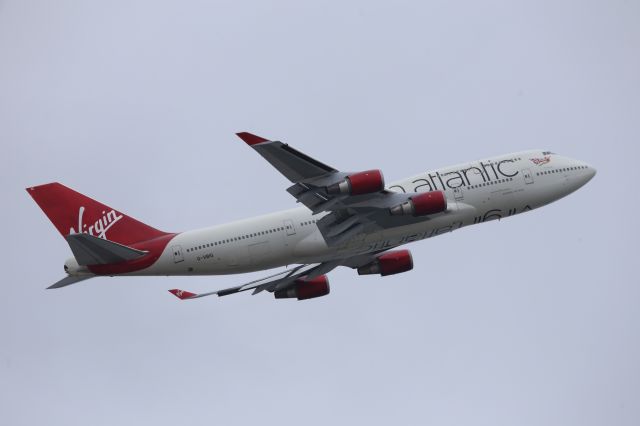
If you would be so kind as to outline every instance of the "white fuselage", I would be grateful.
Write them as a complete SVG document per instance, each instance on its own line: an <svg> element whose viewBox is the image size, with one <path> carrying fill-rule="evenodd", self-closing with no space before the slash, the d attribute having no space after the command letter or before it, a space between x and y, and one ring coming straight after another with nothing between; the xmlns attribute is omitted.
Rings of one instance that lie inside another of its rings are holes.
<svg viewBox="0 0 640 426"><path fill-rule="evenodd" d="M345 258L353 255L379 251L450 232L466 226L507 217L534 209L559 199L578 189L593 177L595 170L585 163L543 151L532 150L444 168L420 174L387 186L387 190L399 192L423 192L435 190L445 190L448 206L447 212L425 217L422 221L412 224L359 235L338 247L328 247L316 224L326 213L314 215L305 207L292 209L212 227L180 233L173 238L157 261L149 267L126 275L209 275L242 273L301 263L317 263L337 258Z"/></svg>

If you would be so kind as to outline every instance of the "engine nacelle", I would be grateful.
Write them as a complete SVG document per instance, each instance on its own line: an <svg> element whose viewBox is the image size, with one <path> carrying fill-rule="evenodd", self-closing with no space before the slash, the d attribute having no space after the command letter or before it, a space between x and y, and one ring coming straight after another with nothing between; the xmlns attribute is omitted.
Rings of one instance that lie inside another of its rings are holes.
<svg viewBox="0 0 640 426"><path fill-rule="evenodd" d="M297 279L292 287L282 290L274 291L274 295L276 299L287 298L296 298L299 300L304 300L324 296L330 293L330 288L328 279L326 274L309 280L305 280L304 278Z"/></svg>
<svg viewBox="0 0 640 426"><path fill-rule="evenodd" d="M327 187L327 192L332 195L359 195L377 192L384 189L384 178L382 172L379 170L368 170L350 175L340 182L331 185Z"/></svg>
<svg viewBox="0 0 640 426"><path fill-rule="evenodd" d="M393 215L401 215L424 216L439 213L445 211L447 208L447 201L443 191L431 191L413 196L408 201L401 204L390 209L390 213Z"/></svg>
<svg viewBox="0 0 640 426"><path fill-rule="evenodd" d="M367 265L361 267L357 270L359 275L376 274L383 276L391 275L408 271L414 268L411 254L409 250L397 250L387 252L377 257L375 261Z"/></svg>

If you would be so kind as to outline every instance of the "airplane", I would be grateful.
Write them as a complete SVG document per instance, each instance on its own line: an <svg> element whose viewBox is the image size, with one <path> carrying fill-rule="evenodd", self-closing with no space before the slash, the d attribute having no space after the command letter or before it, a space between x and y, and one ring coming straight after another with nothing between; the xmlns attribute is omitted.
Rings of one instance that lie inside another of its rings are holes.
<svg viewBox="0 0 640 426"><path fill-rule="evenodd" d="M597 171L587 163L541 150L530 150L473 161L426 172L386 185L381 170L353 172L337 170L279 141L270 140L242 131L236 135L264 158L292 183L286 190L302 205L296 208L211 227L178 233L160 231L56 182L32 187L26 189L68 243L73 256L64 263L66 277L47 288L60 288L99 276L181 276L238 274L282 267L287 269L258 280L229 288L199 294L178 289L168 291L183 300L215 295L224 296L246 291L272 293L275 298L305 300L325 296L331 292L327 274L339 266L351 268L361 275L373 274L387 276L410 271L413 267L412 254L403 245L455 231L467 226L505 218L541 207L574 192L593 178Z"/></svg>

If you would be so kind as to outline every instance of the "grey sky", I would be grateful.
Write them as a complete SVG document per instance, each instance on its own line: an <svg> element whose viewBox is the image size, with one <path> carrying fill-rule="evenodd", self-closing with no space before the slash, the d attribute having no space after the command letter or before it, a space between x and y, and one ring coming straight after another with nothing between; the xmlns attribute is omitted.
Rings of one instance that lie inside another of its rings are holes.
<svg viewBox="0 0 640 426"><path fill-rule="evenodd" d="M640 290L638 286L638 143L640 135L640 5L637 1L279 2L169 2L147 1L97 2L0 0L0 175L3 276L0 309L0 425L216 424L531 425L637 425L640 421ZM286 180L233 135L242 130L281 139L335 167L350 170L382 168L388 182L447 164L531 148L545 148L594 164L598 176L576 194L535 212L475 227L410 246L416 265L413 272L391 277L359 277L349 269L333 271L331 296L307 302L276 301L266 295L178 302L166 289L210 290L244 282L254 276L99 279L54 292L43 289L60 278L69 248L23 188L57 180L163 230L180 231L292 207L295 201L285 192Z"/></svg>

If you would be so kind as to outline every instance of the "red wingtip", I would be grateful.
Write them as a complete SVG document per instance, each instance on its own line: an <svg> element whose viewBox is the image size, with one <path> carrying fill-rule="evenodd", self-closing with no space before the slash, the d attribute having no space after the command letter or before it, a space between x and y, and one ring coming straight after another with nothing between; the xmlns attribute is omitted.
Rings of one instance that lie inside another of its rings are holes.
<svg viewBox="0 0 640 426"><path fill-rule="evenodd" d="M259 136L246 132L242 132L235 134L250 146L268 141L268 139L263 138Z"/></svg>
<svg viewBox="0 0 640 426"><path fill-rule="evenodd" d="M197 294L186 291L178 289L172 289L168 291L177 297L182 300L191 298L195 296Z"/></svg>

